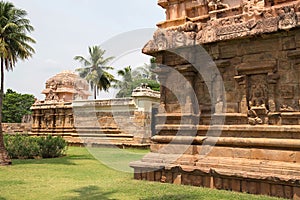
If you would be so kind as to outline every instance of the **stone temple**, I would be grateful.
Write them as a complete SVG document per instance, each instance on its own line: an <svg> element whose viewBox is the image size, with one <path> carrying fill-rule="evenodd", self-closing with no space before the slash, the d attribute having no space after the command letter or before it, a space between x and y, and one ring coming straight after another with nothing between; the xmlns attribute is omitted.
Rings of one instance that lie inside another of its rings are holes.
<svg viewBox="0 0 300 200"><path fill-rule="evenodd" d="M41 92L45 95L45 99L34 103L31 108L32 112L32 122L30 135L36 136L43 135L51 135L64 137L70 145L103 146L118 146L122 147L127 146L144 147L148 147L152 133L151 121L152 117L152 110L158 109L160 93L152 90L144 84L133 91L131 98L92 100L87 100L90 95L88 82L71 71L64 71L46 80L45 89Z"/></svg>
<svg viewBox="0 0 300 200"><path fill-rule="evenodd" d="M32 112L32 123L31 132L35 135L46 134L53 133L51 134L69 135L75 132L73 111L72 110L72 104L73 100L80 99L87 99L90 94L88 91L89 90L89 86L85 80L81 78L76 74L70 71L64 71L52 77L46 81L45 88L42 92L45 96L45 99L42 101L36 101L31 108Z"/></svg>
<svg viewBox="0 0 300 200"><path fill-rule="evenodd" d="M151 152L141 160L130 163L135 171L135 179L190 185L281 197L292 199L300 199L300 1L282 0L159 0L158 4L166 10L166 21L157 24L158 28L151 40L145 46L142 52L155 57L159 67L157 71L162 86L159 110L155 117L156 131L152 139Z"/></svg>

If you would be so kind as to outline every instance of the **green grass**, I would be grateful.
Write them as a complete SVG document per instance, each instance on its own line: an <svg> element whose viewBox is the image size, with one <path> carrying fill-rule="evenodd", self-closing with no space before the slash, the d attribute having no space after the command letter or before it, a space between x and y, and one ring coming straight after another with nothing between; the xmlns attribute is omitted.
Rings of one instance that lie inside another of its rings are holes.
<svg viewBox="0 0 300 200"><path fill-rule="evenodd" d="M175 185L133 180L133 174L111 169L96 159L84 148L74 147L70 147L68 151L68 156L62 158L38 160L13 160L13 165L8 167L0 167L0 200L22 199L26 200L41 199L53 199L58 200L62 199L71 200L84 200L88 199L95 200L103 200L116 199L127 200L141 199L145 200L190 199L212 200L229 199L246 199L244 200L255 199L259 200L266 199L276 199L274 198L237 193L225 191L219 191L196 187ZM106 160L110 160L115 164L119 159L120 163L125 163L134 158L138 158L147 151L143 150L129 150L129 152L138 153L131 156L118 155L114 150L108 149L88 149L98 156L100 156L101 152L105 154Z"/></svg>

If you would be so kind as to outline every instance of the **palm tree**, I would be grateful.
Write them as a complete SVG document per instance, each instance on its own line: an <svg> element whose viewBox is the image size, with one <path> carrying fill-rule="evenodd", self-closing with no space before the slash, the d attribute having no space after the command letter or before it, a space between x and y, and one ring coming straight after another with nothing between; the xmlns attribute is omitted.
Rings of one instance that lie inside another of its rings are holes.
<svg viewBox="0 0 300 200"><path fill-rule="evenodd" d="M144 79L148 79L152 80L157 81L157 76L154 72L157 66L156 63L156 58L152 57L150 60L150 64L146 64L146 62L143 66L137 67L137 68L133 70L132 74L134 77L135 78Z"/></svg>
<svg viewBox="0 0 300 200"><path fill-rule="evenodd" d="M157 75L152 71L156 68L155 59L156 58L151 58L150 63L151 64L146 64L143 66L135 68L137 69L132 70L131 66L128 66L123 69L118 71L118 75L122 77L122 80L118 81L117 80L115 86L113 87L120 89L120 90L116 95L117 98L128 97L130 97L132 93L135 88L141 86L142 84L146 84L153 90L159 91L160 85L157 81Z"/></svg>
<svg viewBox="0 0 300 200"><path fill-rule="evenodd" d="M0 95L0 165L7 165L11 164L11 160L9 158L6 150L4 145L2 127L2 110L3 104L4 82L4 70L13 70L16 63L19 59L23 60L27 59L33 55L34 50L29 43L35 43L35 40L26 35L35 29L30 25L30 21L26 18L27 12L21 9L17 9L12 3L8 2L0 1L0 52L1 72Z"/></svg>
<svg viewBox="0 0 300 200"><path fill-rule="evenodd" d="M94 92L94 98L95 100L98 93L98 91L108 91L108 90L111 86L112 82L116 81L115 80L113 75L106 71L108 70L112 70L114 68L106 65L115 57L104 58L105 50L102 50L100 46L91 46L93 47L89 47L89 59L87 59L82 56L75 56L74 58L75 60L80 62L83 66L83 67L75 70L79 72L80 77L85 78L88 82L89 83L91 88Z"/></svg>
<svg viewBox="0 0 300 200"><path fill-rule="evenodd" d="M124 70L119 70L118 69L117 74L122 77L122 81L118 81L116 85L115 84L115 88L119 88L121 90L117 93L116 97L118 98L127 97L125 96L130 96L133 89L133 75L132 71L131 66L128 66L123 69Z"/></svg>

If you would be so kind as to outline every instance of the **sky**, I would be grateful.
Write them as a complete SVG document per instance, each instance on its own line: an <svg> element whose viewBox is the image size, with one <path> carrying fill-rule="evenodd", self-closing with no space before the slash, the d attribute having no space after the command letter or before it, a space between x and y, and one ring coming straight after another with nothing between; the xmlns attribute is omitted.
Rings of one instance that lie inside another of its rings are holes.
<svg viewBox="0 0 300 200"><path fill-rule="evenodd" d="M28 14L27 16L35 30L29 35L36 40L36 44L32 45L36 52L33 57L25 61L19 61L12 72L7 72L5 78L5 88L10 88L18 92L23 93L32 94L39 99L44 99L44 95L40 93L44 89L46 80L58 73L65 70L73 70L82 66L72 58L78 55L88 57L88 46L99 45L107 51L104 57L114 56L115 58L110 64L117 70L130 65L134 68L149 62L149 57L141 53L142 47L151 39L157 23L164 20L164 10L157 5L157 0L81 0L10 0L16 7L26 10ZM113 91L108 94L103 92L98 98L109 98L114 96L116 92Z"/></svg>

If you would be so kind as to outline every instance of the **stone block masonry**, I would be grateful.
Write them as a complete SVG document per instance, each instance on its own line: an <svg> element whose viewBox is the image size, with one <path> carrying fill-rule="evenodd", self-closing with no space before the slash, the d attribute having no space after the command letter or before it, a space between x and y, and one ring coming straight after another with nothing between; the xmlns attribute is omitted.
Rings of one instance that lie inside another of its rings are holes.
<svg viewBox="0 0 300 200"><path fill-rule="evenodd" d="M131 163L135 171L135 179L190 185L258 194L294 199L300 199L300 165L299 161L300 149L300 92L300 73L299 69L300 49L299 43L300 35L300 2L295 0L275 1L211 1L206 2L187 0L182 1L160 0L159 5L166 9L167 20L158 24L159 29L155 32L153 38L145 46L142 52L156 57L159 67L157 71L162 87L159 111L155 118L157 122L155 135L152 137L151 152L139 161Z"/></svg>
<svg viewBox="0 0 300 200"><path fill-rule="evenodd" d="M37 101L31 108L33 112L33 120L30 135L37 136L50 134L56 136L62 136L72 145L105 146L125 146L148 147L150 143L151 131L151 122L152 110L158 107L159 101L159 93L152 90L145 86L138 87L134 91L131 98L102 100L87 100L86 96L88 92L82 89L85 82L72 72L64 72L49 79L46 84L46 88L44 91L46 97L44 101ZM74 100L79 96L81 100Z"/></svg>

